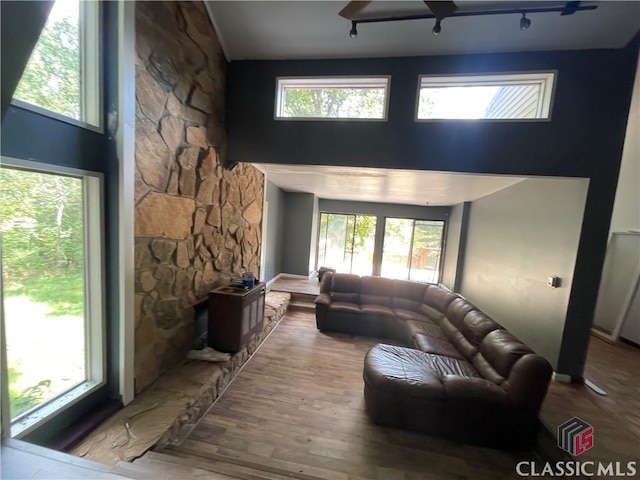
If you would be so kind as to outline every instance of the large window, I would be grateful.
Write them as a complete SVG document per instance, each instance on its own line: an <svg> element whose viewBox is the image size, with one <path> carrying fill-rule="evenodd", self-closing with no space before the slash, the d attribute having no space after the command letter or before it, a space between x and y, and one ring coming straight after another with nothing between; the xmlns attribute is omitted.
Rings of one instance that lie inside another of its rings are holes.
<svg viewBox="0 0 640 480"><path fill-rule="evenodd" d="M384 277L432 283L438 283L439 281L443 236L444 222L396 218L386 218L381 275Z"/></svg>
<svg viewBox="0 0 640 480"><path fill-rule="evenodd" d="M83 124L99 127L101 114L100 95L99 1L57 0L54 5L14 95L14 99L19 106L52 116L66 120L72 119Z"/></svg>
<svg viewBox="0 0 640 480"><path fill-rule="evenodd" d="M555 74L551 72L538 73L446 76L421 76L419 80L419 89L416 113L416 120L469 119L517 120L550 119L550 114Z"/></svg>
<svg viewBox="0 0 640 480"><path fill-rule="evenodd" d="M309 78L281 78L277 80L276 111L276 119L289 120L313 119L336 120L342 119L361 120L386 120L387 113L388 93L390 78L386 76L380 77L331 77Z"/></svg>
<svg viewBox="0 0 640 480"><path fill-rule="evenodd" d="M61 409L74 403L100 386L104 380L104 349L102 284L101 177L85 172L24 162L7 163L4 158L0 171L0 228L2 235L2 287L3 317L5 336L2 344L7 357L6 372L11 421L11 435L16 436L35 428Z"/></svg>
<svg viewBox="0 0 640 480"><path fill-rule="evenodd" d="M371 275L372 273L376 226L376 216L325 213L321 213L318 246L318 267L327 267L335 269L338 273L351 273L361 275Z"/></svg>

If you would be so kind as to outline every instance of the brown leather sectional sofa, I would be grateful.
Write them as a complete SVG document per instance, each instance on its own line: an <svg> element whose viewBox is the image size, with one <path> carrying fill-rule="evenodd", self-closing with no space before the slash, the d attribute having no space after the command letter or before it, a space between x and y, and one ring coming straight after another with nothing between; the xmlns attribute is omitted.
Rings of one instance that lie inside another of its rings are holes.
<svg viewBox="0 0 640 480"><path fill-rule="evenodd" d="M388 338L394 340L395 345L379 344L370 349L364 360L365 403L367 412L375 423L414 430L445 437L456 441L504 448L523 447L534 441L539 422L537 416L551 379L552 367L543 357L537 355L500 325L462 297L436 285L368 276L326 273L322 280L316 303L316 321L319 330Z"/></svg>

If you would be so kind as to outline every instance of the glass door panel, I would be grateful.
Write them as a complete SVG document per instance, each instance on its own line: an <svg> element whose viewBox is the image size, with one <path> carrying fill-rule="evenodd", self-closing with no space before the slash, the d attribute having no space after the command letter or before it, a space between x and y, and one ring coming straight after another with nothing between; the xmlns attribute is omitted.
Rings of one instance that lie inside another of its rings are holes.
<svg viewBox="0 0 640 480"><path fill-rule="evenodd" d="M409 280L431 283L438 283L439 279L440 258L442 245L443 222L437 221L426 221L416 220L414 225L411 264L409 275Z"/></svg>
<svg viewBox="0 0 640 480"><path fill-rule="evenodd" d="M361 215L321 213L318 246L318 268L323 267L332 268L341 273L352 273L360 275L371 275L373 266L373 255L375 240L376 217Z"/></svg>
<svg viewBox="0 0 640 480"><path fill-rule="evenodd" d="M345 246L345 239L347 227L347 216L336 214L323 214L321 216L321 224L318 248L318 267L324 267L333 268L340 272L344 272Z"/></svg>
<svg viewBox="0 0 640 480"><path fill-rule="evenodd" d="M431 221L395 218L386 218L381 271L381 276L391 278L417 281L431 283L437 283L439 279L440 259L442 247L442 237L444 222L440 221Z"/></svg>
<svg viewBox="0 0 640 480"><path fill-rule="evenodd" d="M410 256L413 227L413 219L387 218L385 224L385 229L381 270L381 277L400 279L407 279L411 262Z"/></svg>
<svg viewBox="0 0 640 480"><path fill-rule="evenodd" d="M352 260L350 272L359 275L372 275L373 259L375 243L375 237L377 218L373 216L358 215L354 217L354 227L352 245Z"/></svg>

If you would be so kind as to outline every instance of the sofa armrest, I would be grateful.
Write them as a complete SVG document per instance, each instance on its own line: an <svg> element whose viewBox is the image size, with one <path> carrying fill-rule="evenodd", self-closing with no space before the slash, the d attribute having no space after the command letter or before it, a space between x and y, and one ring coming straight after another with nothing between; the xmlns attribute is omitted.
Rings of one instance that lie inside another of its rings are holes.
<svg viewBox="0 0 640 480"><path fill-rule="evenodd" d="M506 392L500 387L492 382L482 378L466 377L455 375L446 375L442 380L445 391L448 397L452 399L476 401L506 405L511 403L510 399Z"/></svg>
<svg viewBox="0 0 640 480"><path fill-rule="evenodd" d="M317 305L328 305L332 302L331 301L329 294L325 293L321 293L315 298L314 303Z"/></svg>

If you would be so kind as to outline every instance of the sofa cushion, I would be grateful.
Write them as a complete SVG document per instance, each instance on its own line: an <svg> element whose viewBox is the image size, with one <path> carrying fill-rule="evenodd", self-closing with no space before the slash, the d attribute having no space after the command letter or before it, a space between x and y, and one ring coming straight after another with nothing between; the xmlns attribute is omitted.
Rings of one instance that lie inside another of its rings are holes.
<svg viewBox="0 0 640 480"><path fill-rule="evenodd" d="M465 361L443 356L425 353L418 350L402 347L383 344L378 344L370 349L365 356L363 376L366 384L374 387L378 390L391 392L396 395L424 399L445 401L446 397L442 381L448 375L455 375L465 377L479 377L473 366Z"/></svg>
<svg viewBox="0 0 640 480"><path fill-rule="evenodd" d="M404 321L411 321L426 322L430 323L429 318L425 316L418 312L401 308L394 308L393 311L396 317Z"/></svg>
<svg viewBox="0 0 640 480"><path fill-rule="evenodd" d="M360 313L361 309L359 304L355 303L345 302L339 302L333 301L329 307L329 311L335 312L350 313Z"/></svg>
<svg viewBox="0 0 640 480"><path fill-rule="evenodd" d="M455 358L461 360L466 360L462 354L447 340L440 338L429 336L418 332L413 338L413 342L415 347L423 352Z"/></svg>
<svg viewBox="0 0 640 480"><path fill-rule="evenodd" d="M478 346L470 342L457 327L456 327L445 317L440 324L440 328L444 335L468 361L472 361L474 356L479 352Z"/></svg>
<svg viewBox="0 0 640 480"><path fill-rule="evenodd" d="M361 277L357 275L347 274L335 274L331 276L331 283L330 294L332 302L346 302L354 304L360 304L360 291Z"/></svg>
<svg viewBox="0 0 640 480"><path fill-rule="evenodd" d="M387 316L392 317L394 314L393 310L388 306L375 304L363 303L360 307L360 311L364 314L370 316Z"/></svg>
<svg viewBox="0 0 640 480"><path fill-rule="evenodd" d="M442 331L439 326L433 323L413 320L409 320L404 323L405 327L406 335L407 339L411 339L417 334L422 334L430 336L435 338L439 338L445 340L447 338Z"/></svg>
<svg viewBox="0 0 640 480"><path fill-rule="evenodd" d="M472 310L478 310L475 306L462 297L458 297L453 300L448 306L446 312L446 316L449 320L456 328L461 329L463 324L464 317Z"/></svg>
<svg viewBox="0 0 640 480"><path fill-rule="evenodd" d="M410 281L400 280L394 280L393 299L393 304L394 310L401 309L416 312L420 312L426 290L428 286L427 284Z"/></svg>
<svg viewBox="0 0 640 480"><path fill-rule="evenodd" d="M420 313L433 322L439 324L445 316L444 314L435 308L425 304L422 304L420 308Z"/></svg>
<svg viewBox="0 0 640 480"><path fill-rule="evenodd" d="M486 335L492 331L503 328L499 324L482 312L478 310L471 310L464 318L461 330L460 331L469 342L476 347L480 345Z"/></svg>
<svg viewBox="0 0 640 480"><path fill-rule="evenodd" d="M438 312L445 313L449 304L455 299L458 298L458 295L438 286L433 285L425 291L425 295L421 302L437 310Z"/></svg>
<svg viewBox="0 0 640 480"><path fill-rule="evenodd" d="M505 330L496 330L487 334L480 346L480 352L482 355L498 374L505 378L508 377L513 366L519 359L525 355L533 353L532 350L521 342L509 332Z"/></svg>
<svg viewBox="0 0 640 480"><path fill-rule="evenodd" d="M382 305L392 307L393 280L381 277L365 276L367 277L362 277L360 289L362 304L369 304Z"/></svg>

